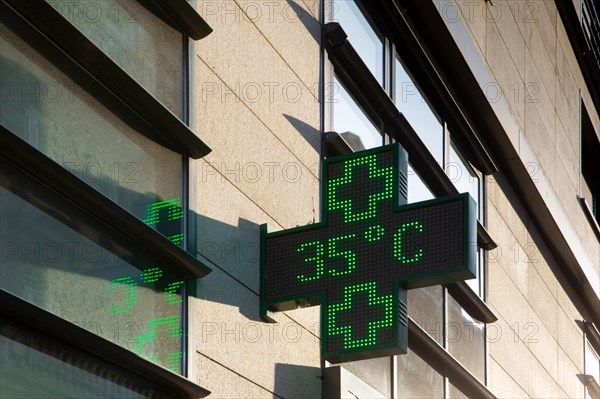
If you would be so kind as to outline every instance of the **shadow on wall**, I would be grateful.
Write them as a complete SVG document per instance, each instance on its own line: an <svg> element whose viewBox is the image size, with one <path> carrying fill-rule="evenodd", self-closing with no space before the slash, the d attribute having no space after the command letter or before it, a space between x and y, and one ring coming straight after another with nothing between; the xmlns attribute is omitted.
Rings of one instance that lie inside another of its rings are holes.
<svg viewBox="0 0 600 399"><path fill-rule="evenodd" d="M300 22L304 25L306 29L317 43L320 43L321 37L320 25L318 19L317 19L307 11L296 3L296 2L288 0L287 2L290 7L296 14Z"/></svg>
<svg viewBox="0 0 600 399"><path fill-rule="evenodd" d="M321 368L290 364L277 363L275 367L275 392L288 392L291 397L311 397L316 398L321 397L322 373Z"/></svg>
<svg viewBox="0 0 600 399"><path fill-rule="evenodd" d="M238 307L240 313L249 321L261 322L259 315L259 303L258 299L260 283L260 265L259 250L260 236L259 225L244 219L239 219L237 227L194 213L190 211L191 215L190 221L196 225L197 236L189 241L195 240L196 246L196 254L214 271L197 282L197 291L195 296L202 299ZM235 285L241 285L246 289L245 293L238 292ZM243 297L249 296L255 298L250 301Z"/></svg>
<svg viewBox="0 0 600 399"><path fill-rule="evenodd" d="M313 148L319 154L321 150L321 134L319 130L313 127L305 122L287 114L282 114L287 120L300 134Z"/></svg>

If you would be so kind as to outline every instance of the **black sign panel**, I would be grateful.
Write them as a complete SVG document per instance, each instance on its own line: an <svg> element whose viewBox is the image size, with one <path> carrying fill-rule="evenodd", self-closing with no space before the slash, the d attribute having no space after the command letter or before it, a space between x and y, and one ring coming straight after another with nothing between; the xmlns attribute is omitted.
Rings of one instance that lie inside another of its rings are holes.
<svg viewBox="0 0 600 399"><path fill-rule="evenodd" d="M262 243L261 310L264 316L267 311L287 310L301 306L323 304L321 325L322 351L326 360L337 362L406 353L406 343L401 336L398 314L403 310L398 300L402 290L474 278L476 253L476 205L467 193L398 207L399 150L397 144L324 160L323 180L322 223L268 234L263 226Z"/></svg>

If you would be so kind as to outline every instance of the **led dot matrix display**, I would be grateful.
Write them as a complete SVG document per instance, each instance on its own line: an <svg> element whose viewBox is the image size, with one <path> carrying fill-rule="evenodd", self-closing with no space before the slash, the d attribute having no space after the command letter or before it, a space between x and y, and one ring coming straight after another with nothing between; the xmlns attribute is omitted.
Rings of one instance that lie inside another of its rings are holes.
<svg viewBox="0 0 600 399"><path fill-rule="evenodd" d="M264 225L261 230L261 314L268 320L267 311L282 311L298 307L322 304L321 323L322 352L325 359L333 363L406 353L406 340L401 340L399 312L406 311L405 304L399 304L400 292L406 289L475 278L476 230L475 203L466 193L398 207L399 146L393 145L324 160L322 168L322 223L268 234Z"/></svg>

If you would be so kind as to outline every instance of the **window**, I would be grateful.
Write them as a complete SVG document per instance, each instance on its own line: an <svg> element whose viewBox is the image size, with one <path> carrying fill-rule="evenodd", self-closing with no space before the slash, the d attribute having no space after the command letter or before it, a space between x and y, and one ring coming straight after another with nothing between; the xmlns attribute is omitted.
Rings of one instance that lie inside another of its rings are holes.
<svg viewBox="0 0 600 399"><path fill-rule="evenodd" d="M584 361L585 369L585 375L593 378L594 380L592 383L588 382L586 385L586 398L593 398L594 394L599 396L600 392L590 392L600 384L600 357L592 347L592 346L586 338L585 343L585 357Z"/></svg>
<svg viewBox="0 0 600 399"><path fill-rule="evenodd" d="M78 0L48 0L48 3L58 11L134 78L149 92L158 99L177 116L182 118L182 88L183 70L182 66L183 56L183 35L155 16L141 4L132 0L120 0L93 2Z"/></svg>
<svg viewBox="0 0 600 399"><path fill-rule="evenodd" d="M130 399L157 397L166 398L173 397L155 389L148 389L151 383L97 359L89 355L53 341L44 336L20 327L0 317L0 397L9 398L48 399L52 398L59 399L71 397L104 397Z"/></svg>
<svg viewBox="0 0 600 399"><path fill-rule="evenodd" d="M372 73L382 86L384 81L384 50L383 37L369 21L361 10L356 2L352 1L336 0L333 7L332 20L341 24L348 35L348 39Z"/></svg>
<svg viewBox="0 0 600 399"><path fill-rule="evenodd" d="M339 22L346 33L353 48L421 140L439 169L460 193L468 192L477 205L479 221L484 225L484 176L470 163L454 140L450 127L455 125L454 120L446 121L443 110L435 109L426 92L414 79L403 58L403 49L386 30L385 21L379 26L373 22L382 20L378 7L363 1L334 0L332 21ZM408 314L415 322L483 384L486 382L486 331L485 324L473 319L442 285L408 291ZM327 103L326 114L333 129L339 133L351 131L360 136L366 149L393 141L378 112L384 112L370 103L366 96L373 96L374 86L370 85L368 95L351 88L360 87L361 76L353 76L328 53L333 65L345 73L331 73L335 101ZM388 392L391 381L387 376L390 366L398 381L395 394L399 397L461 397L461 391L449 382L447 375L437 370L409 350L409 354L397 357L390 362L379 360L366 364L357 362L343 366L383 393ZM406 170L408 185L407 204L434 198L435 183L421 177L412 167L410 150ZM481 298L485 297L483 254L480 249L478 260L478 278L465 282ZM360 372L367 366L370 372ZM378 378L371 377L374 372Z"/></svg>
<svg viewBox="0 0 600 399"><path fill-rule="evenodd" d="M333 86L336 91L334 95L334 106L332 110L333 130L340 133L349 131L358 135L365 149L382 146L383 142L382 134L379 131L363 112L336 77L334 77Z"/></svg>
<svg viewBox="0 0 600 399"><path fill-rule="evenodd" d="M394 81L394 90L395 104L407 119L432 154L441 166L443 165L443 141L444 129L439 117L435 115L413 80L406 71L398 54L395 59L394 70L395 70Z"/></svg>
<svg viewBox="0 0 600 399"><path fill-rule="evenodd" d="M29 311L47 311L68 328L76 328L93 346L97 335L115 344L106 344L130 356L132 352L150 362L135 363L181 384L185 379L163 369L186 375L186 279L207 268L185 251L186 173L187 156L182 144L189 142L205 146L183 123L187 97L185 75L187 37L176 29L179 11L194 11L187 2L172 3L172 19L158 8L151 12L139 2L116 0L97 3L51 1L34 3L11 1L0 2L0 132L4 144L0 151L0 293L28 304ZM13 391L14 373L31 376L30 390L24 396L64 397L98 388L101 397L109 391L120 397L163 397L148 390L148 385L159 386L159 381L146 382L145 392L129 391L113 384L101 365L94 377L64 359L53 359L54 352L37 354L39 348L8 335L2 319L2 359L2 387ZM35 381L38 370L32 368L35 362L6 366L15 350L48 365L47 376L68 374L91 383L87 387L66 386L69 392L45 390L43 379ZM39 325L41 343L57 336L48 326ZM78 38L80 46L71 49L64 40L67 32ZM125 85L119 86L108 78L102 68L107 66ZM19 156L37 161L21 163ZM130 99L133 91L139 104ZM96 70L90 59L101 65ZM0 318L9 312L3 307Z"/></svg>
<svg viewBox="0 0 600 399"><path fill-rule="evenodd" d="M585 200L585 205L592 218L591 222L596 224L600 223L600 176L597 171L597 155L600 154L600 140L594 128L589 115L583 101L581 101L581 171L580 197Z"/></svg>
<svg viewBox="0 0 600 399"><path fill-rule="evenodd" d="M177 372L181 372L182 346L182 299L181 292L184 276L176 275L155 264L156 260L149 258L131 242L120 240L108 231L103 231L60 200L56 195L20 174L5 163L1 161L0 184L0 245L2 252L0 267L0 288L74 323L163 366Z"/></svg>
<svg viewBox="0 0 600 399"><path fill-rule="evenodd" d="M146 217L148 204L158 201L182 197L182 156L149 139L130 126L138 126L142 129L153 130L150 126L144 125L133 119L122 119L115 115L116 110L108 107L94 97L93 81L82 86L61 70L66 64L56 65L49 61L40 50L34 48L16 32L1 24L0 46L2 53L0 57L1 83L4 90L0 112L0 123L82 180L142 220Z"/></svg>

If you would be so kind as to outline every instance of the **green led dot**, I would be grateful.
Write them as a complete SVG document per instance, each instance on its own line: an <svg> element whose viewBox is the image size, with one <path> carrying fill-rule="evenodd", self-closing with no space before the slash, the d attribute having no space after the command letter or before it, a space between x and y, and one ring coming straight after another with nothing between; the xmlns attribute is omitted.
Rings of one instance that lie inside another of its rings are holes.
<svg viewBox="0 0 600 399"><path fill-rule="evenodd" d="M324 261L323 257L325 252L323 244L319 241L312 241L303 243L297 248L297 252L304 252L307 248L314 247L314 255L310 257L305 258L303 262L309 263L314 262L315 274L311 276L309 276L302 274L297 276L298 280L302 282L308 282L318 280L323 276L324 272Z"/></svg>
<svg viewBox="0 0 600 399"><path fill-rule="evenodd" d="M327 328L329 336L342 335L344 349L348 349L369 346L376 344L376 334L379 329L392 327L393 321L392 315L393 309L392 305L393 301L392 294L380 296L376 293L377 286L376 282L368 282L344 287L343 301L339 304L330 305L327 310L328 314L328 324ZM340 326L335 322L338 312L352 309L352 299L354 294L363 291L367 291L369 306L384 306L384 320L373 320L368 323L368 333L367 337L359 339L352 338L352 327L348 325Z"/></svg>
<svg viewBox="0 0 600 399"><path fill-rule="evenodd" d="M375 155L368 156L346 161L344 164L344 175L339 178L328 181L328 201L327 208L329 211L342 210L345 223L354 222L376 217L377 213L377 204L382 201L388 200L393 197L393 167L389 167L381 168L377 167L377 159ZM352 168L361 165L366 165L368 168L368 175L370 179L385 178L384 191L377 193L372 193L368 195L368 209L362 212L353 213L352 206L352 200L337 200L337 187L352 182Z"/></svg>
<svg viewBox="0 0 600 399"><path fill-rule="evenodd" d="M393 254L396 259L401 262L405 264L418 262L420 260L424 253L422 248L415 252L412 257L409 257L404 254L403 247L403 237L405 233L409 230L413 229L418 231L419 233L423 233L423 223L416 221L408 222L403 224L398 231L394 234L393 239Z"/></svg>

